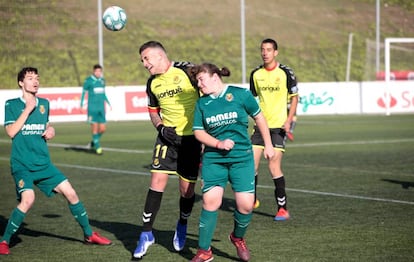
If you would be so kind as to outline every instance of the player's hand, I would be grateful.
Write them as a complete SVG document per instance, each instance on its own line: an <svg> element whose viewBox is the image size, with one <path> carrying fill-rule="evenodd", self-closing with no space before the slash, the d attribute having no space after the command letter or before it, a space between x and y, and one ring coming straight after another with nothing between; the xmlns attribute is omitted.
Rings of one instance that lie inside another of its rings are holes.
<svg viewBox="0 0 414 262"><path fill-rule="evenodd" d="M86 106L84 105L80 105L80 108L79 109L82 114L84 114L86 111Z"/></svg>
<svg viewBox="0 0 414 262"><path fill-rule="evenodd" d="M55 135L55 130L52 126L48 126L42 135L46 140L48 140L52 139Z"/></svg>
<svg viewBox="0 0 414 262"><path fill-rule="evenodd" d="M226 140L222 140L217 143L216 147L219 149L220 149L224 150L229 151L233 148L235 143L234 142L233 140L229 139L224 139Z"/></svg>
<svg viewBox="0 0 414 262"><path fill-rule="evenodd" d="M291 125L291 121L289 120L288 120L284 123L283 128L284 128L286 132L290 132Z"/></svg>
<svg viewBox="0 0 414 262"><path fill-rule="evenodd" d="M264 158L268 160L270 160L274 157L275 153L275 151L273 147L273 145L268 145L270 146L265 146L264 151Z"/></svg>
<svg viewBox="0 0 414 262"><path fill-rule="evenodd" d="M158 130L160 136L167 142L172 145L176 144L177 136L175 129L175 127L167 127L162 124L161 124L157 126L157 130Z"/></svg>
<svg viewBox="0 0 414 262"><path fill-rule="evenodd" d="M29 96L25 97L25 109L29 111L27 112L32 112L36 106L37 103L36 98L35 96Z"/></svg>

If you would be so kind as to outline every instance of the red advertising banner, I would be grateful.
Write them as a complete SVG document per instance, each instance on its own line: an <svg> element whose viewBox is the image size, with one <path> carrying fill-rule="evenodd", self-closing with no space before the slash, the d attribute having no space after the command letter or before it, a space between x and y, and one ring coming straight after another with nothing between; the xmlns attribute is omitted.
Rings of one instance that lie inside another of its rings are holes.
<svg viewBox="0 0 414 262"><path fill-rule="evenodd" d="M75 115L82 114L80 110L80 103L81 93L66 93L62 92L62 93L51 94L45 93L39 94L39 97L45 98L49 100L50 104L50 116L69 115ZM87 104L86 98L83 104Z"/></svg>
<svg viewBox="0 0 414 262"><path fill-rule="evenodd" d="M148 104L147 100L147 96L145 91L140 91L135 92L125 92L125 110L127 114L132 113L144 113L148 112L147 109Z"/></svg>
<svg viewBox="0 0 414 262"><path fill-rule="evenodd" d="M407 70L403 71L391 71L390 74L390 79L393 80L414 80L414 71L410 70ZM376 77L377 80L385 80L385 72L383 71L379 71L381 72L377 72Z"/></svg>

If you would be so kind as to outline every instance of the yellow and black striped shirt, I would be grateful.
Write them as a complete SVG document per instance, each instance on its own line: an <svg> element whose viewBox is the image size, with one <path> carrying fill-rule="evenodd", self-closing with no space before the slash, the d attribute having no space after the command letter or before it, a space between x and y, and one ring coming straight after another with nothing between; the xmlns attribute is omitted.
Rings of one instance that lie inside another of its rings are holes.
<svg viewBox="0 0 414 262"><path fill-rule="evenodd" d="M192 135L193 118L195 105L199 97L199 91L191 81L189 76L186 71L193 64L186 62L173 62L168 71L162 74L151 76L147 82L148 108L150 112L159 111L163 120L163 124L166 126L176 127L176 133L181 136L186 135Z"/></svg>
<svg viewBox="0 0 414 262"><path fill-rule="evenodd" d="M268 70L261 65L253 70L250 76L250 89L253 95L259 98L259 105L267 121L269 128L282 128L287 118L287 105L290 98L298 95L297 81L294 72L288 67L279 63L275 68Z"/></svg>

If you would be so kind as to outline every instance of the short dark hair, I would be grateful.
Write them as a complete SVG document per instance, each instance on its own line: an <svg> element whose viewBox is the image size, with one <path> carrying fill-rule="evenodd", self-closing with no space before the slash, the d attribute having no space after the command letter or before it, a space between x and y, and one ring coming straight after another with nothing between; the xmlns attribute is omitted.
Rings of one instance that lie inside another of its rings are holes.
<svg viewBox="0 0 414 262"><path fill-rule="evenodd" d="M269 43L273 45L274 50L278 50L278 46L277 42L273 39L269 38L265 39L262 41L262 44L267 43Z"/></svg>
<svg viewBox="0 0 414 262"><path fill-rule="evenodd" d="M37 68L31 67L25 67L23 68L19 71L19 72L17 76L17 82L19 85L19 82L24 80L26 74L30 72L37 74L38 74L38 72Z"/></svg>
<svg viewBox="0 0 414 262"><path fill-rule="evenodd" d="M100 64L96 64L93 66L93 70L100 69L102 69L102 66Z"/></svg>
<svg viewBox="0 0 414 262"><path fill-rule="evenodd" d="M145 50L148 48L159 48L163 50L165 53L166 51L166 50L163 45L160 42L152 40L150 41L149 41L141 45L141 47L139 49L139 54L140 54Z"/></svg>

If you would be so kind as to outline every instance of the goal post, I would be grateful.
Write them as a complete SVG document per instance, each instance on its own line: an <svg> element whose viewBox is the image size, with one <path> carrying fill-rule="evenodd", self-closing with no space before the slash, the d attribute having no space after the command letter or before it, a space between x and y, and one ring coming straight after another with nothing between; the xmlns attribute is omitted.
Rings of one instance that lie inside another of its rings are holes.
<svg viewBox="0 0 414 262"><path fill-rule="evenodd" d="M390 53L391 44L396 43L414 43L414 38L385 38L385 45L384 49L385 53L384 60L385 70L385 95L384 99L385 101L386 115L390 115L390 92L391 70L390 65L391 67L391 51Z"/></svg>

